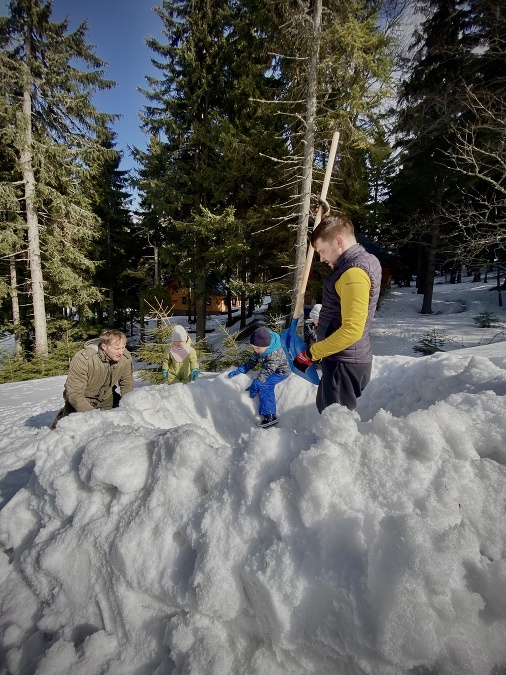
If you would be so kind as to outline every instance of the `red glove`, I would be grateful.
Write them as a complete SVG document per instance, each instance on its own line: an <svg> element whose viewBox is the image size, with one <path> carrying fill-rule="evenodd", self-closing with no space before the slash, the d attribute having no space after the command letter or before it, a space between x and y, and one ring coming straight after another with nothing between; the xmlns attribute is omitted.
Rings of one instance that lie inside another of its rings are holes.
<svg viewBox="0 0 506 675"><path fill-rule="evenodd" d="M311 357L310 350L309 348L303 351L296 356L292 364L299 370L304 373L308 370L308 369L313 363Z"/></svg>

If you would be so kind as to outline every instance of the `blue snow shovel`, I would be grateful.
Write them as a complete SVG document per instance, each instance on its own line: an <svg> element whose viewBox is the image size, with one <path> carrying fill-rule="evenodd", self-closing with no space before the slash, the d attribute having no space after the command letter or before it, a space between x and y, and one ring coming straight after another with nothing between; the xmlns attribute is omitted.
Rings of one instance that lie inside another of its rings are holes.
<svg viewBox="0 0 506 675"><path fill-rule="evenodd" d="M314 254L314 250L311 244L309 244L304 271L300 284L297 298L292 320L289 327L281 332L281 343L291 369L296 374L316 385L319 385L319 376L314 364L309 367L305 373L299 370L293 365L293 361L298 354L308 347L302 338L296 333L300 315L303 309L305 292ZM339 137L339 132L336 131L333 136L324 180L320 197L321 202L325 202L335 159ZM321 204L316 215L314 226L315 228L321 220L323 208Z"/></svg>

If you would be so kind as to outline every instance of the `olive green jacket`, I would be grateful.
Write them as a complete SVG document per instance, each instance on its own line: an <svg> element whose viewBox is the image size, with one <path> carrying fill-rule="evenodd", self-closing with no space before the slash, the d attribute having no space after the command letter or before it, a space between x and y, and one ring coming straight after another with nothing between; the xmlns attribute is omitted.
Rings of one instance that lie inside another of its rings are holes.
<svg viewBox="0 0 506 675"><path fill-rule="evenodd" d="M185 384L190 382L191 378L191 371L199 368L197 356L195 349L191 346L188 356L183 361L178 362L174 359L169 350L165 353L162 365L162 370L168 370L167 384L171 384L180 382Z"/></svg>
<svg viewBox="0 0 506 675"><path fill-rule="evenodd" d="M65 400L78 412L83 412L102 407L101 404L108 399L112 399L113 387L117 382L121 389L121 396L134 389L133 364L130 354L126 349L119 362L111 361L97 343L89 343L76 354L71 361L63 395Z"/></svg>

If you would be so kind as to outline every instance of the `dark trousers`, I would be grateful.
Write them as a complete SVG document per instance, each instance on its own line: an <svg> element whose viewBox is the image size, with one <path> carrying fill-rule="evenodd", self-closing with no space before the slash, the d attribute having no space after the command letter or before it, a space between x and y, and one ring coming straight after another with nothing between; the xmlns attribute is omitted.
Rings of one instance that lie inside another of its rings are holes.
<svg viewBox="0 0 506 675"><path fill-rule="evenodd" d="M359 364L322 359L322 375L317 392L316 402L317 408L320 413L326 408L335 403L338 403L353 411L357 405L357 399L371 378L372 363Z"/></svg>

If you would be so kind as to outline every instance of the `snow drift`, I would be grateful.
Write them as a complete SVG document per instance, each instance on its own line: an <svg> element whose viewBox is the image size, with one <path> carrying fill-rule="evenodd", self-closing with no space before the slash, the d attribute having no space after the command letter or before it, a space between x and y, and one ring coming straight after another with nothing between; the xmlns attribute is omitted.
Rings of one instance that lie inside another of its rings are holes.
<svg viewBox="0 0 506 675"><path fill-rule="evenodd" d="M314 405L315 387L294 375L278 386L280 425L267 430L257 429L256 405L243 391L252 376L207 375L190 385L146 386L126 396L118 410L71 415L24 450L36 460L31 480L0 512L0 538L5 548L0 563L3 650L7 672L68 675L189 673L207 675L265 674L433 675L503 673L506 668L506 349L492 359L471 352L422 358L376 357L373 377L355 413L334 405L319 416Z"/></svg>

